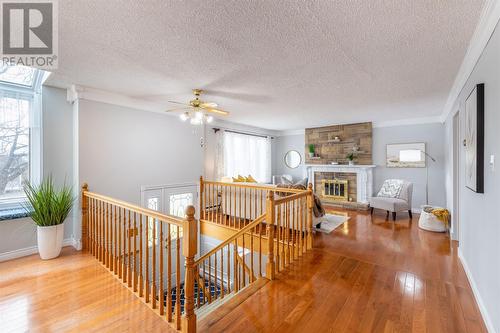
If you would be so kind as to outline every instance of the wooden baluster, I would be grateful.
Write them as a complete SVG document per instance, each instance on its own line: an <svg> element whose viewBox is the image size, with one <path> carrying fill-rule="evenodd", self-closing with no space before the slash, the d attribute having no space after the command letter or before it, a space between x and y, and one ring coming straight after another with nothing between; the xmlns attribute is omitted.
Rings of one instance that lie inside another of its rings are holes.
<svg viewBox="0 0 500 333"><path fill-rule="evenodd" d="M231 263L230 256L230 246L229 244L226 246L227 250L227 280L228 278L227 285L227 293L229 294L231 291L230 280L231 282L231 266L230 261ZM233 279L234 281L234 276Z"/></svg>
<svg viewBox="0 0 500 333"><path fill-rule="evenodd" d="M94 230L93 210L93 199L89 197L88 201L88 205L89 209L88 208L89 216L89 236L90 240L89 245L89 250L91 255L94 255L94 235L95 237Z"/></svg>
<svg viewBox="0 0 500 333"><path fill-rule="evenodd" d="M98 260L102 262L102 233L101 206L102 204L100 200L99 200L97 204L97 211L98 231Z"/></svg>
<svg viewBox="0 0 500 333"><path fill-rule="evenodd" d="M108 229L107 212L106 205L107 207L107 202L103 202L102 207L103 230L103 265L104 265L108 268L109 268L108 255Z"/></svg>
<svg viewBox="0 0 500 333"><path fill-rule="evenodd" d="M307 240L306 245L307 249L312 249L313 245L312 231L313 217L313 210L314 200L312 188L312 184L310 182L308 186L307 203Z"/></svg>
<svg viewBox="0 0 500 333"><path fill-rule="evenodd" d="M126 220L127 216L125 208L123 211L123 216L122 214L123 221L120 222L123 226L123 232L122 236L123 240L123 247L124 251L123 256L123 263L122 268L123 270L122 279L124 283L127 283L128 274L127 267L128 269L129 254L129 250L127 247L127 231Z"/></svg>
<svg viewBox="0 0 500 333"><path fill-rule="evenodd" d="M250 235L250 267L251 275L249 281L252 282L254 281L254 241L254 237L256 228L252 229L249 233Z"/></svg>
<svg viewBox="0 0 500 333"><path fill-rule="evenodd" d="M95 199L91 199L92 205L92 209L91 213L92 217L92 226L93 232L92 230L93 238L93 248L92 253L95 258L97 255L97 236L96 217L96 201Z"/></svg>
<svg viewBox="0 0 500 333"><path fill-rule="evenodd" d="M164 222L163 221L159 221L159 274L159 309L160 315L164 315L164 281L163 276L164 278L163 251L163 226Z"/></svg>
<svg viewBox="0 0 500 333"><path fill-rule="evenodd" d="M224 222L223 222L226 226L228 225L227 216L228 209L227 208L228 204L227 199L228 196L226 195L228 194L227 190L227 186L223 186L224 205L224 210L223 214Z"/></svg>
<svg viewBox="0 0 500 333"><path fill-rule="evenodd" d="M82 186L81 197L81 201L82 223L82 250L84 251L88 251L89 249L89 234L88 230L89 226L89 219L88 208L89 210L88 197L87 198L86 193L88 190L88 186L85 182Z"/></svg>
<svg viewBox="0 0 500 333"><path fill-rule="evenodd" d="M202 277L203 284L202 288L203 292L203 303L205 304L208 298L205 291L206 291L205 287L206 275L206 260L204 260L203 263L203 279Z"/></svg>
<svg viewBox="0 0 500 333"><path fill-rule="evenodd" d="M167 225L167 292L167 298L166 309L167 321L170 322L172 321L172 254L171 231L171 227L169 223Z"/></svg>
<svg viewBox="0 0 500 333"><path fill-rule="evenodd" d="M114 255L113 260L113 271L116 275L118 272L118 255L119 257L118 248L118 233L117 229L118 229L117 217L116 206L113 206L113 229L114 233L113 240L113 251Z"/></svg>
<svg viewBox="0 0 500 333"><path fill-rule="evenodd" d="M212 280L211 278L212 274L211 257L210 255L208 258L208 296L207 294L208 300L209 305L212 301L211 288L212 284Z"/></svg>
<svg viewBox="0 0 500 333"><path fill-rule="evenodd" d="M183 248L183 254L185 258L185 280L184 284L185 292L184 315L182 319L182 328L183 332L196 333L196 321L197 323L196 315L194 311L194 283L195 275L194 258L197 253L197 240L198 236L197 227L197 222L194 217L195 213L195 208L192 206L188 206L186 210L186 214L187 216L183 228L184 237Z"/></svg>
<svg viewBox="0 0 500 333"><path fill-rule="evenodd" d="M146 215L145 218L145 271L145 301L147 304L150 300L150 292L149 273L149 245L150 241L149 232L150 217Z"/></svg>
<svg viewBox="0 0 500 333"><path fill-rule="evenodd" d="M112 269L111 259L112 257L111 244L111 229L110 208L110 204L106 202L105 209L106 220L107 234L107 240L106 245L108 256L107 254L106 261L106 266L108 269Z"/></svg>
<svg viewBox="0 0 500 333"><path fill-rule="evenodd" d="M128 261L127 259L128 267L128 288L132 287L132 268L133 270L132 263L132 256L133 254L131 244L131 231L132 233L131 224L131 212L129 209L128 214L128 226L127 235L128 247L127 245L128 253Z"/></svg>
<svg viewBox="0 0 500 333"><path fill-rule="evenodd" d="M239 210L238 217L238 229L241 229L241 220L243 215L242 214L242 188L239 188L238 191L238 196L237 194L238 202L238 212Z"/></svg>
<svg viewBox="0 0 500 333"><path fill-rule="evenodd" d="M123 258L124 253L122 250L122 241L121 243L122 237L122 229L121 222L122 210L120 206L118 209L118 223L117 221L118 229L118 235L117 233L118 239L118 276L121 280L122 279L123 267L123 262L124 256Z"/></svg>
<svg viewBox="0 0 500 333"><path fill-rule="evenodd" d="M268 241L268 260L266 270L266 277L272 281L275 277L275 273L274 250L274 194L272 191L268 191L267 198L267 203L266 207L267 211L266 216L267 227Z"/></svg>
<svg viewBox="0 0 500 333"><path fill-rule="evenodd" d="M263 250L262 245L262 230L263 224L262 222L258 224L259 246L259 276L262 277L262 254Z"/></svg>
<svg viewBox="0 0 500 333"><path fill-rule="evenodd" d="M245 258L245 236L243 233L242 238L242 254L241 258L242 262L242 282L244 288L245 286L246 281L245 274L245 267L246 263Z"/></svg>
<svg viewBox="0 0 500 333"><path fill-rule="evenodd" d="M217 291L217 285L218 281L217 276L217 253L215 253L214 256L214 290L214 298L216 299L218 298Z"/></svg>
<svg viewBox="0 0 500 333"><path fill-rule="evenodd" d="M156 249L157 237L156 226L157 222L156 217L153 221L152 234L153 234L152 238L153 242L152 249L152 286L151 290L152 308L156 309L157 305L156 292ZM179 297L179 295L176 296Z"/></svg>
<svg viewBox="0 0 500 333"><path fill-rule="evenodd" d="M224 297L225 292L224 289L224 257L223 252L224 254L224 248L221 248L220 252L221 262L220 266L221 268L221 299L225 298Z"/></svg>
<svg viewBox="0 0 500 333"><path fill-rule="evenodd" d="M135 211L133 214L134 223L133 221L133 233L132 231L133 239L133 269L133 288L134 292L137 292L138 288L138 282L137 261L137 251L136 232L138 231L137 226L137 214Z"/></svg>
<svg viewBox="0 0 500 333"><path fill-rule="evenodd" d="M243 199L244 207L243 220L244 220L243 224L243 228L246 224L248 215L247 214L247 191L245 187L244 190L244 201Z"/></svg>
<svg viewBox="0 0 500 333"><path fill-rule="evenodd" d="M237 255L238 257L237 248L237 244L235 239L233 242L233 272L234 284L233 288L237 293L239 290L239 283L238 274L239 276L238 268L238 264Z"/></svg>
<svg viewBox="0 0 500 333"><path fill-rule="evenodd" d="M200 219L205 219L204 200L204 183L203 178L204 177L200 176L199 190L200 192L199 196L200 200L199 205Z"/></svg>
<svg viewBox="0 0 500 333"><path fill-rule="evenodd" d="M288 266L291 262L291 255L292 257L291 250L291 241L290 243L291 237L291 214L290 209L291 203L287 201L286 205L287 217L287 227L286 231L287 245L287 250L286 257L287 264Z"/></svg>
<svg viewBox="0 0 500 333"><path fill-rule="evenodd" d="M292 247L292 253L291 258L292 256L292 262L296 257L296 232L296 220L297 216L296 209L296 200L294 200L290 203L292 203Z"/></svg>
<svg viewBox="0 0 500 333"><path fill-rule="evenodd" d="M277 247L276 270L279 272L283 266L283 247L282 240L283 232L281 224L282 217L281 214L281 204L278 204L276 210L277 215L276 218L276 227L277 237L276 235L277 243L276 241Z"/></svg>
<svg viewBox="0 0 500 333"><path fill-rule="evenodd" d="M143 291L144 293L143 286L144 288L143 271L143 217L141 213L139 216L139 228L138 232L139 236L139 262L140 260L139 267L139 296L143 298Z"/></svg>
<svg viewBox="0 0 500 333"><path fill-rule="evenodd" d="M212 223L213 221L213 211L212 207L213 203L213 185L211 184L208 185L209 195L209 219Z"/></svg>
<svg viewBox="0 0 500 333"><path fill-rule="evenodd" d="M233 210L233 206L232 201L233 203L233 197L232 192L233 188L231 187L229 188L230 200L230 221L229 226L231 226L231 217L233 221L233 225L234 225L234 221L235 215Z"/></svg>
<svg viewBox="0 0 500 333"><path fill-rule="evenodd" d="M175 312L176 316L176 327L178 330L181 329L181 317L180 296L181 291L180 288L181 281L180 264L181 257L180 254L180 241L179 237L180 233L179 234L180 230L179 226L176 226L177 235L176 244L176 306L175 304L176 311Z"/></svg>
<svg viewBox="0 0 500 333"><path fill-rule="evenodd" d="M299 200L299 215L298 213L299 219L299 256L302 256L303 252L303 228L303 200L302 196Z"/></svg>

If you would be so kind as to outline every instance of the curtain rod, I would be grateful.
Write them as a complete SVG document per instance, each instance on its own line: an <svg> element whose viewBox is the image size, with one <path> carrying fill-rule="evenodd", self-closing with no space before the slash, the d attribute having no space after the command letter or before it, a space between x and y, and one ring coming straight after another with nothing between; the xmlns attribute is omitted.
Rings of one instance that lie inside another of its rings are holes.
<svg viewBox="0 0 500 333"><path fill-rule="evenodd" d="M244 135L253 136L257 137L266 138L271 137L269 138L274 139L274 137L261 134L259 134L248 132L242 132L228 129L220 128L214 128L216 127L212 128L214 131L216 133L222 129L223 130L227 132Z"/></svg>

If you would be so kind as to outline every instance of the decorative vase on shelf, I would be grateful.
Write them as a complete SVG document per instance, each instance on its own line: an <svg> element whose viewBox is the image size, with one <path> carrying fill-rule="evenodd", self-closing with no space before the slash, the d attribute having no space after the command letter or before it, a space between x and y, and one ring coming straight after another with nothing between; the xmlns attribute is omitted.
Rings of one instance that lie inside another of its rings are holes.
<svg viewBox="0 0 500 333"><path fill-rule="evenodd" d="M314 152L309 152L309 156L310 158L314 158L315 157L314 154L315 156Z"/></svg>

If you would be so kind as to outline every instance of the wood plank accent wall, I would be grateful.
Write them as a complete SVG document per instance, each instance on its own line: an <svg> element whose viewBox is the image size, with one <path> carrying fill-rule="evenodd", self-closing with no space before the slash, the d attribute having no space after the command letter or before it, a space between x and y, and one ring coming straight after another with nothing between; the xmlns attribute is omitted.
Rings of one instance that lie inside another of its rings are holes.
<svg viewBox="0 0 500 333"><path fill-rule="evenodd" d="M306 164L329 164L332 162L337 162L340 164L347 164L346 155L353 150L355 144L359 149L358 158L355 160L356 164L368 165L372 164L372 122L338 125L315 128L309 128L305 130L305 148ZM316 153L321 159L311 159L308 154L309 150L308 148L309 144L314 144ZM337 143L331 141L338 136L342 141Z"/></svg>

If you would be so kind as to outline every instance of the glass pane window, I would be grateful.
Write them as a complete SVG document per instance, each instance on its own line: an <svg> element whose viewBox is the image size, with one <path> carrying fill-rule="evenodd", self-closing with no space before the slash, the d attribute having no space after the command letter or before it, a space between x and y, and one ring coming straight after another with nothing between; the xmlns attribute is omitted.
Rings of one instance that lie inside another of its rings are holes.
<svg viewBox="0 0 500 333"><path fill-rule="evenodd" d="M179 194L173 194L169 195L169 214L178 217L185 218L186 216L185 212L188 206L193 204L193 193L181 193ZM173 227L170 234L173 239L181 238L183 235L182 228L177 227Z"/></svg>
<svg viewBox="0 0 500 333"><path fill-rule="evenodd" d="M12 97L5 95L0 97L0 200L4 202L10 201L24 197L22 186L23 182L29 179L29 170L30 156L29 152L30 142L30 114L31 100Z"/></svg>
<svg viewBox="0 0 500 333"><path fill-rule="evenodd" d="M150 247L154 245L153 244L157 245L158 243L158 224L154 218L150 217L148 219L148 244ZM147 208L153 210L158 211L159 205L159 198L157 197L147 198ZM153 232L153 228L155 225L156 222L156 229L154 234Z"/></svg>
<svg viewBox="0 0 500 333"><path fill-rule="evenodd" d="M18 85L28 87L33 87L36 77L37 70L33 68L21 66L0 66L0 79L1 83Z"/></svg>

